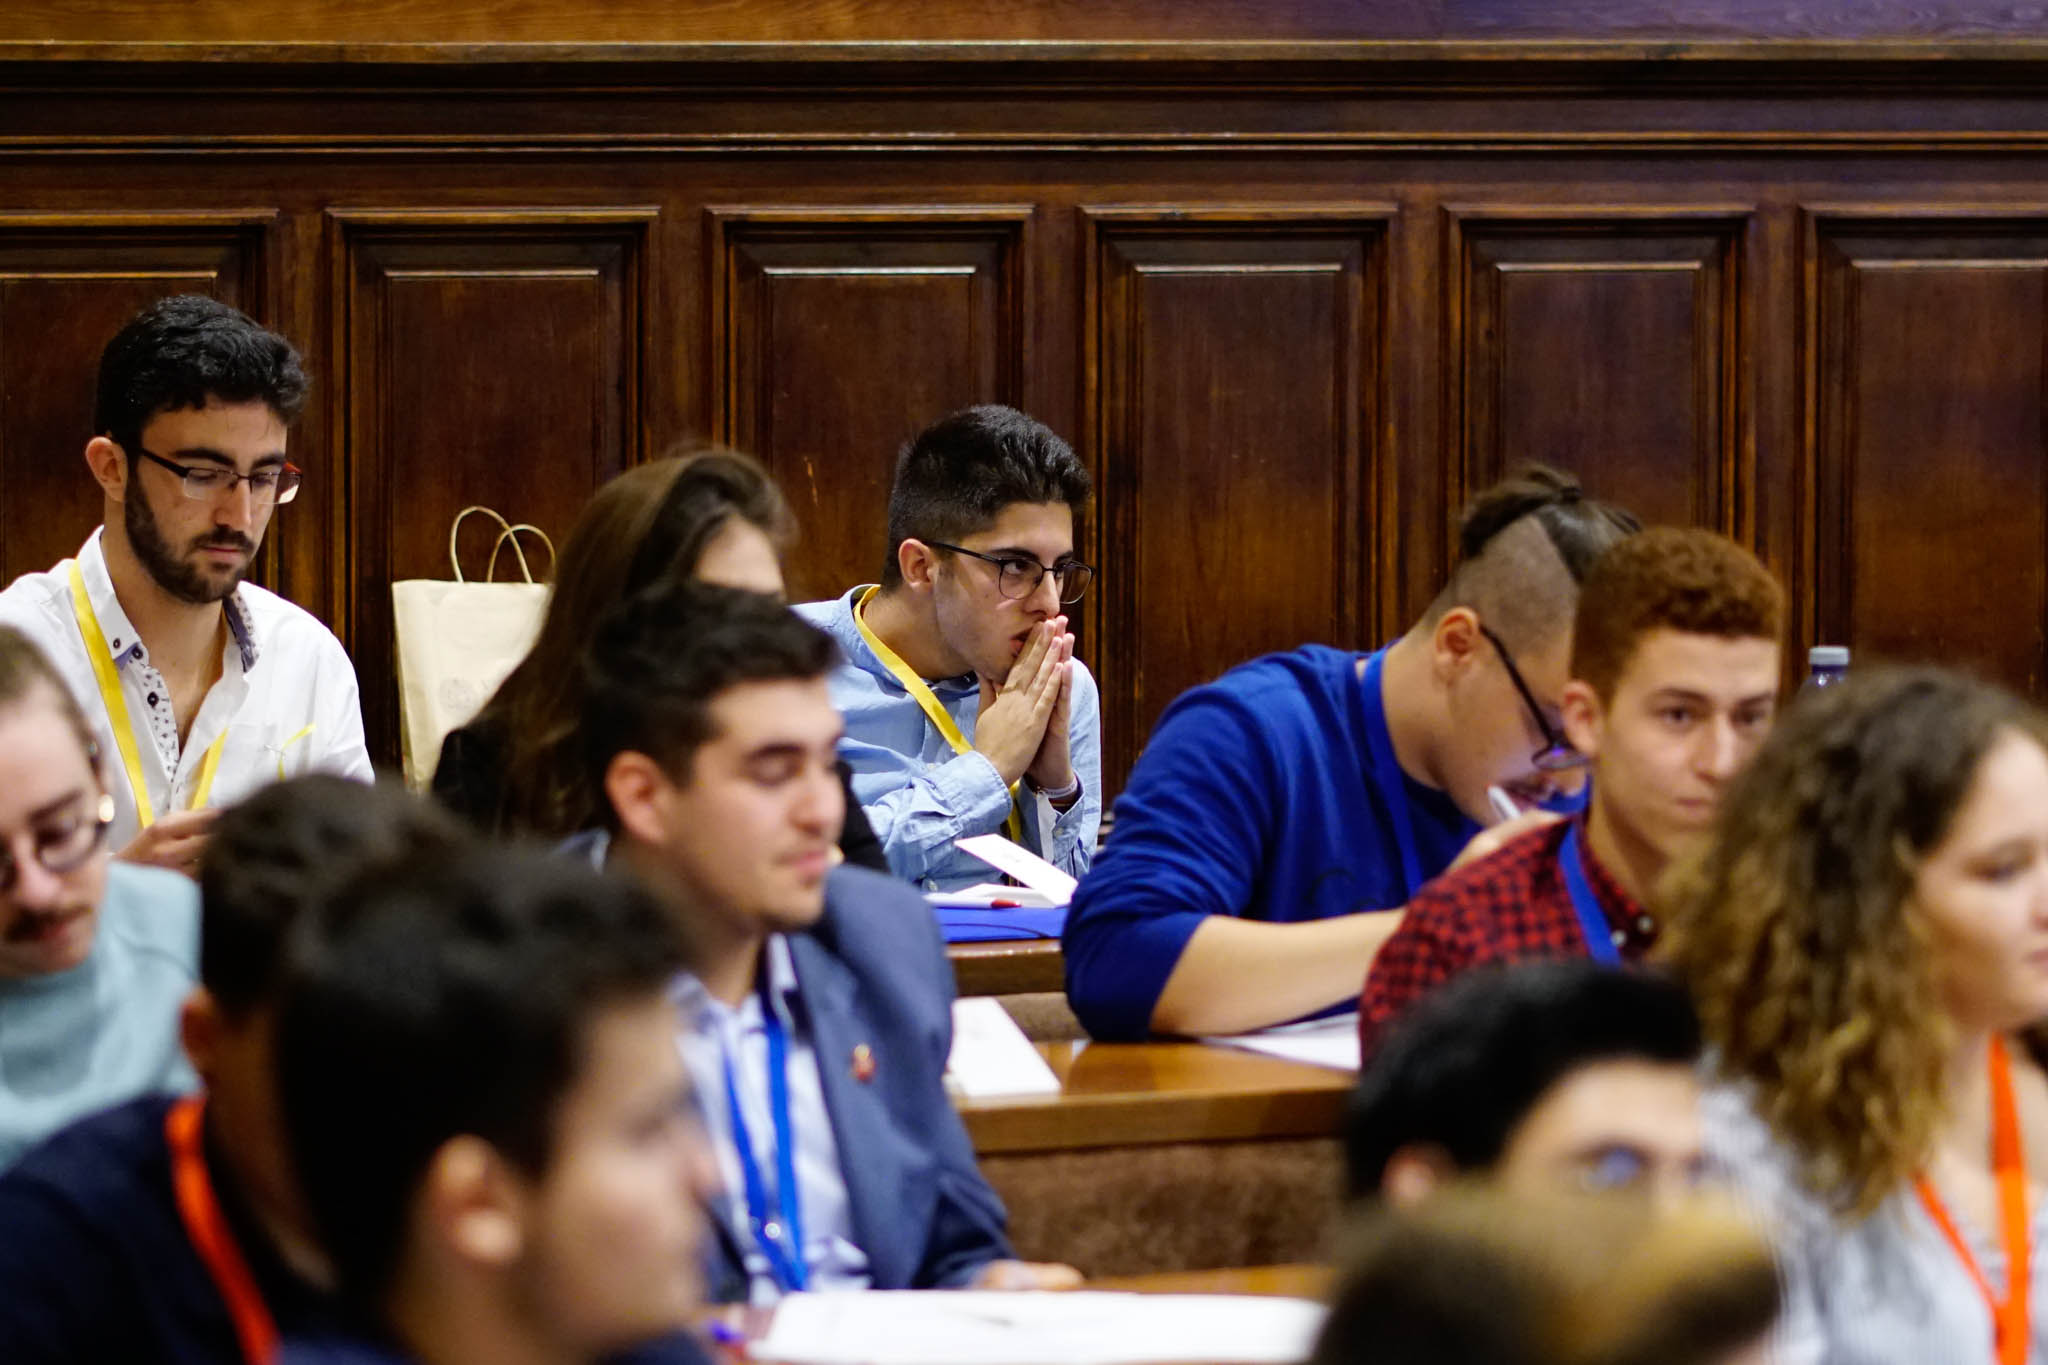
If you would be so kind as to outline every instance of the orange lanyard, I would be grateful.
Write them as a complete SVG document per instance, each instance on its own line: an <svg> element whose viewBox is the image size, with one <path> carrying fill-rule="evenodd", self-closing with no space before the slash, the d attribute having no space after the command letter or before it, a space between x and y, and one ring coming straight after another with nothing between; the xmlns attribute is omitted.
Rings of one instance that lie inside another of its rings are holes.
<svg viewBox="0 0 2048 1365"><path fill-rule="evenodd" d="M1997 1297L1934 1188L1924 1174L1914 1179L1919 1198L1969 1273L1989 1309L1994 1323L1997 1365L2027 1365L2030 1348L2030 1223L2027 1205L2025 1156L2011 1076L2010 1060L2002 1039L1994 1034L1989 1045L1992 1121L1992 1153L2007 1271L2007 1291L2002 1301Z"/></svg>
<svg viewBox="0 0 2048 1365"><path fill-rule="evenodd" d="M279 1347L276 1327L220 1208L204 1159L202 1139L204 1096L190 1096L176 1102L166 1115L166 1133L170 1150L175 1199L190 1242L207 1269L225 1303L247 1365L272 1365Z"/></svg>

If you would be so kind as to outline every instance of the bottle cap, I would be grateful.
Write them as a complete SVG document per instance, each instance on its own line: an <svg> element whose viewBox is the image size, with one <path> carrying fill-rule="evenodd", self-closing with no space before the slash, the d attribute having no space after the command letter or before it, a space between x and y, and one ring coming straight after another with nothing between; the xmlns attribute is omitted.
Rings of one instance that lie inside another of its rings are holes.
<svg viewBox="0 0 2048 1365"><path fill-rule="evenodd" d="M1847 668L1850 663L1850 651L1848 647L1837 645L1815 645L1809 651L1809 668Z"/></svg>

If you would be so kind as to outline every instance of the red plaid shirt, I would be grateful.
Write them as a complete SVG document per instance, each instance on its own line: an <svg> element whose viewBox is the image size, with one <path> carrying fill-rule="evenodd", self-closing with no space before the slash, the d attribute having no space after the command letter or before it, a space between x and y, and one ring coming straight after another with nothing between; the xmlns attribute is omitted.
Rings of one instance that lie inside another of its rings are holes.
<svg viewBox="0 0 2048 1365"><path fill-rule="evenodd" d="M1416 1000L1455 975L1485 963L1588 955L1584 936L1558 856L1567 830L1578 823L1587 878L1625 960L1640 960L1654 941L1655 924L1591 853L1581 820L1553 822L1510 841L1487 857L1432 881L1409 902L1402 924L1377 955L1364 986L1360 1007L1360 1032L1368 1056L1384 1026Z"/></svg>

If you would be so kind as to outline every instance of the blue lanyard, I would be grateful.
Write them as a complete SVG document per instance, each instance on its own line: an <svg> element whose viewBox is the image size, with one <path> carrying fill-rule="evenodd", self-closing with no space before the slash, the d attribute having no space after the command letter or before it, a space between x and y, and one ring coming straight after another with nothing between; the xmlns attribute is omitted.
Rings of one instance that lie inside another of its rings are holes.
<svg viewBox="0 0 2048 1365"><path fill-rule="evenodd" d="M1385 713L1380 671L1387 651L1383 649L1369 656L1360 684L1366 724L1366 736L1372 761L1374 780L1389 814L1399 851L1405 887L1405 900L1412 900L1424 882L1404 777L1397 761Z"/></svg>
<svg viewBox="0 0 2048 1365"><path fill-rule="evenodd" d="M1605 965L1620 965L1621 958L1610 924L1593 891L1584 869L1579 837L1580 826L1574 822L1566 834L1560 848L1559 856L1568 892L1578 918L1591 958Z"/></svg>
<svg viewBox="0 0 2048 1365"><path fill-rule="evenodd" d="M729 1119L742 1172L751 1236L762 1252L779 1287L786 1293L803 1291L807 1287L808 1273L795 1170L787 1074L787 1041L782 1024L764 994L761 1002L767 1039L771 1113L775 1138L779 1219L771 1213L759 1163L742 1113L731 1056L724 1058L725 1084Z"/></svg>

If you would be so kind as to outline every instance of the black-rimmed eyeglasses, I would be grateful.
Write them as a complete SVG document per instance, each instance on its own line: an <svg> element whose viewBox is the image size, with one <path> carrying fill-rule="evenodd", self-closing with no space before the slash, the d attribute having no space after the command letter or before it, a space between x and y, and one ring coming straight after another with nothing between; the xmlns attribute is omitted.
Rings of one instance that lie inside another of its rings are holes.
<svg viewBox="0 0 2048 1365"><path fill-rule="evenodd" d="M1550 723L1519 670L1508 647L1491 629L1482 624L1478 628L1499 655L1510 679L1535 722L1545 743L1531 758L1532 766L1539 771L1549 773L1572 771L1583 766L1587 760Z"/></svg>
<svg viewBox="0 0 2048 1365"><path fill-rule="evenodd" d="M210 501L232 492L238 483L248 483L252 500L259 506L285 504L293 500L302 482L302 471L289 463L261 468L245 475L224 467L204 465L182 465L139 446L126 447L136 454L180 476L183 495L191 500Z"/></svg>
<svg viewBox="0 0 2048 1365"><path fill-rule="evenodd" d="M38 866L51 875L63 875L81 867L98 852L115 817L115 804L111 795L102 793L90 807L77 809L27 833L31 855ZM18 862L11 848L0 847L0 894L11 893L18 879Z"/></svg>
<svg viewBox="0 0 2048 1365"><path fill-rule="evenodd" d="M998 566L998 590L1008 599L1025 599L1034 594L1047 574L1054 576L1059 601L1067 605L1081 600L1092 581L1094 568L1077 560L1065 559L1049 566L1025 555L993 555L942 542L928 541L929 546L968 556Z"/></svg>

